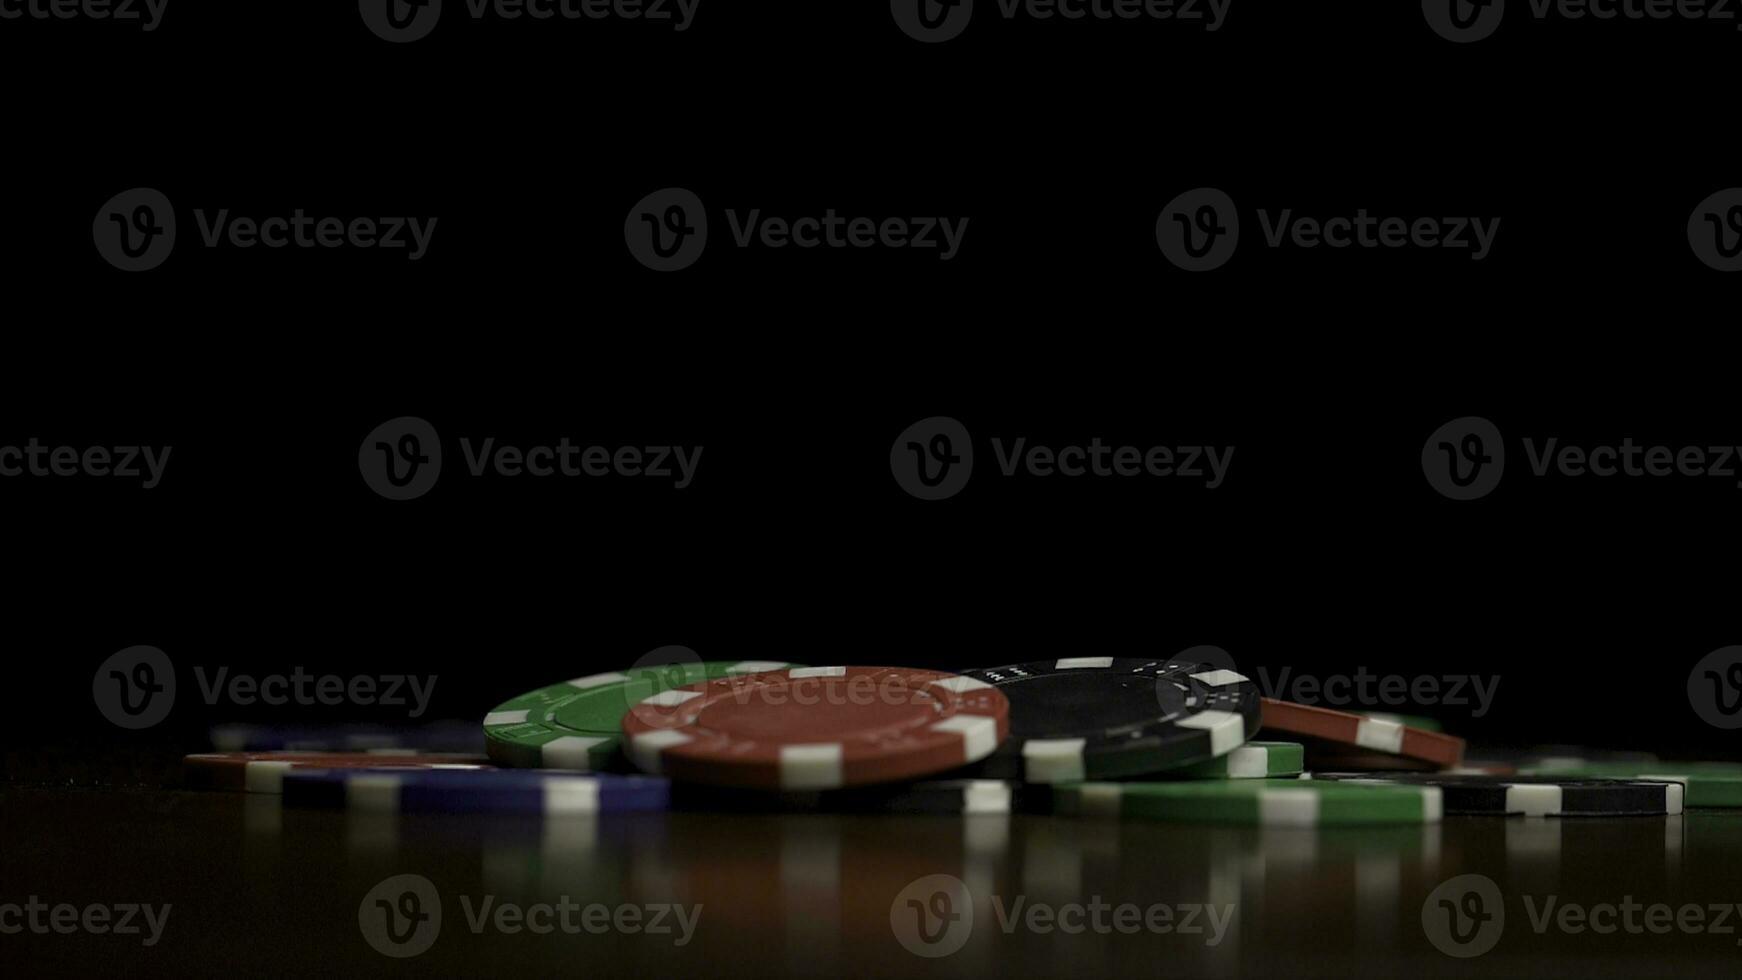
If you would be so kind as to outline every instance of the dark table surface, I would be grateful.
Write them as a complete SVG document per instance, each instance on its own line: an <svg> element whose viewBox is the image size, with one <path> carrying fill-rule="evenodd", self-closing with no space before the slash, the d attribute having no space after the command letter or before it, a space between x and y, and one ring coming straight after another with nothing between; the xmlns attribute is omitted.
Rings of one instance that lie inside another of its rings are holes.
<svg viewBox="0 0 1742 980"><path fill-rule="evenodd" d="M0 787L0 903L171 905L159 938L27 930L0 937L9 964L29 976L403 975L1060 976L1701 976L1732 972L1738 955L1737 923L1710 910L1737 900L1742 814L1711 809L1668 818L1558 819L1452 817L1429 827L1265 829L1023 815L978 817L688 813L542 821L465 815L366 815L281 808L279 797L170 790L78 790L16 786ZM1487 953L1458 959L1435 948L1423 924L1441 883L1465 874L1492 880L1504 909L1497 941ZM568 914L575 932L512 930L519 910L571 904L637 907L648 926L661 906L698 907L687 942L669 911L664 934L608 927L578 908ZM404 874L425 878L441 911L399 947L368 935L375 898L406 893ZM1689 932L1636 909L1609 934L1562 929L1563 907L1700 905L1711 931ZM402 952L433 938L422 953L394 959L376 947ZM1550 899L1557 904L1544 932L1534 922Z"/></svg>

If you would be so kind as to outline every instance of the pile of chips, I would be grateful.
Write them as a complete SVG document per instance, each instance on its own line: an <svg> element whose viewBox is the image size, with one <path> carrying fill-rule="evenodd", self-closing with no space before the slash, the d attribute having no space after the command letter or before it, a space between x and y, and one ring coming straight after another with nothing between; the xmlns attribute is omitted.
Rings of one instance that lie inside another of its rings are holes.
<svg viewBox="0 0 1742 980"><path fill-rule="evenodd" d="M1113 657L1078 657L954 673L877 665L814 667L767 661L675 664L576 678L523 695L491 711L483 721L484 754L434 751L465 746L424 733L420 749L393 744L390 735L367 733L369 752L327 751L312 733L290 743L310 751L230 751L188 757L189 780L199 786L282 794L285 805L367 810L560 814L698 809L979 814L1019 811L1251 825L1427 824L1449 814L1552 816L1678 814L1684 806L1742 806L1742 765L1555 757L1465 765L1465 744L1427 719L1357 714L1266 698L1239 672L1202 663ZM271 735L243 736L231 729L227 745L260 749Z"/></svg>

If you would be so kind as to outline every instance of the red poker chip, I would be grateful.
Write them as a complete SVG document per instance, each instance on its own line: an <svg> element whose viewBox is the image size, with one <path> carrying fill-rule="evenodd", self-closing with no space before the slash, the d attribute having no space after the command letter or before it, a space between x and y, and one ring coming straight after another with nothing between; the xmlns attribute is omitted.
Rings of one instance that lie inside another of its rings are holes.
<svg viewBox="0 0 1742 980"><path fill-rule="evenodd" d="M1262 698L1262 729L1271 733L1320 739L1356 750L1381 753L1444 768L1457 766L1462 760L1465 744L1462 738L1403 725L1392 721L1320 707ZM1317 767L1309 756L1308 767Z"/></svg>
<svg viewBox="0 0 1742 980"><path fill-rule="evenodd" d="M936 671L886 667L812 667L716 679L654 694L631 708L622 721L630 757L643 769L679 780L723 786L777 790L822 790L926 777L974 762L992 753L1008 734L1009 701L996 688L979 680Z"/></svg>
<svg viewBox="0 0 1742 980"><path fill-rule="evenodd" d="M281 794L283 772L291 768L476 769L494 768L484 755L437 753L220 752L184 756L184 780L189 788Z"/></svg>

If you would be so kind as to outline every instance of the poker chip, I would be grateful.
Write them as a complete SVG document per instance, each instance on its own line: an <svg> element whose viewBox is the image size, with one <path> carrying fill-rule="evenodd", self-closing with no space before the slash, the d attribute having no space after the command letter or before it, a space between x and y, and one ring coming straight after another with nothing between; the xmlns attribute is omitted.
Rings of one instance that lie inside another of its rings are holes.
<svg viewBox="0 0 1742 980"><path fill-rule="evenodd" d="M183 761L184 780L189 788L223 790L275 794L280 792L284 774L293 768L317 768L490 769L488 757L471 754L437 753L420 754L398 753L237 752L186 755Z"/></svg>
<svg viewBox="0 0 1742 980"><path fill-rule="evenodd" d="M1437 787L1443 792L1446 814L1570 816L1674 815L1683 812L1684 786L1673 781L1537 776L1508 776L1395 773L1314 773L1311 779L1378 786L1412 785Z"/></svg>
<svg viewBox="0 0 1742 980"><path fill-rule="evenodd" d="M909 668L837 666L793 669L720 678L648 695L622 717L628 755L642 769L684 781L743 788L821 790L913 779L957 768L988 756L1007 736L1010 705L998 689L970 677Z"/></svg>
<svg viewBox="0 0 1742 980"><path fill-rule="evenodd" d="M282 775L284 806L342 809L371 812L578 814L664 810L670 805L670 782L650 776L594 775L503 769L437 769L415 770L358 769L291 769Z"/></svg>
<svg viewBox="0 0 1742 980"><path fill-rule="evenodd" d="M483 724L488 756L502 766L602 771L625 769L628 764L622 754L622 719L630 707L655 694L711 679L779 670L795 665L771 660L669 664L580 677L534 691L500 705L485 717Z"/></svg>
<svg viewBox="0 0 1742 980"><path fill-rule="evenodd" d="M1203 779L1247 779L1297 776L1303 772L1304 750L1300 743L1289 742L1251 741L1216 759L1156 774L1156 778Z"/></svg>
<svg viewBox="0 0 1742 980"><path fill-rule="evenodd" d="M1465 742L1457 737L1412 727L1390 720L1269 698L1262 698L1263 727L1267 732L1314 739L1341 746L1346 750L1374 752L1443 768L1457 766L1462 760ZM1308 743L1308 764L1315 769L1321 767Z"/></svg>
<svg viewBox="0 0 1742 980"><path fill-rule="evenodd" d="M445 721L403 726L346 723L315 725L228 724L215 726L208 732L213 748L220 752L257 751L347 752L401 750L409 752L447 752L480 753L485 750L484 738L475 722Z"/></svg>
<svg viewBox="0 0 1742 980"><path fill-rule="evenodd" d="M1094 782L1055 787L1055 811L1064 815L1136 817L1169 821L1254 826L1318 826L1435 823L1442 818L1441 792L1435 787L1369 785L1289 779L1258 780Z"/></svg>
<svg viewBox="0 0 1742 980"><path fill-rule="evenodd" d="M1235 671L1194 664L1133 658L1081 657L970 671L962 676L993 686L1011 700L1011 739L973 772L980 777L1052 783L1144 775L1218 759L1234 751L1256 732L1260 717L1258 688Z"/></svg>
<svg viewBox="0 0 1742 980"><path fill-rule="evenodd" d="M1029 788L1009 781L960 779L952 780L927 780L908 783L811 792L739 790L693 784L677 784L672 795L674 809L740 812L778 811L783 812L940 814L961 815L1007 814L1033 808L1021 802L1032 797Z"/></svg>
<svg viewBox="0 0 1742 980"><path fill-rule="evenodd" d="M1444 732L1444 727L1440 721L1426 716L1385 712L1362 712L1364 716L1372 719L1390 722L1404 726L1434 732Z"/></svg>
<svg viewBox="0 0 1742 980"><path fill-rule="evenodd" d="M1684 787L1684 806L1704 808L1742 808L1742 763L1712 762L1609 761L1562 757L1534 762L1520 767L1519 773L1537 776L1630 779L1677 782Z"/></svg>

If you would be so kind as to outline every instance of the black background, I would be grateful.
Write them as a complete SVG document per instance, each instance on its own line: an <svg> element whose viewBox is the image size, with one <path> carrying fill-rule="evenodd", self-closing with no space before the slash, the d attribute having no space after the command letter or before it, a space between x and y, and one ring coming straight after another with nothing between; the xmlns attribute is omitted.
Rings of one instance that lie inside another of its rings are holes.
<svg viewBox="0 0 1742 980"><path fill-rule="evenodd" d="M968 667L1098 652L1148 656L1212 642L1253 668L1500 676L1492 714L1438 710L1451 729L1490 744L1576 743L1735 757L1736 737L1702 724L1687 702L1687 672L1704 653L1734 641L1736 481L1531 478L1520 439L1714 446L1742 442L1723 344L1737 283L1694 260L1684 234L1694 204L1741 179L1725 146L1737 35L1729 24L1533 22L1520 4L1491 40L1458 47L1431 34L1414 3L1244 6L1214 35L1175 23L1004 23L989 2L957 41L922 46L896 31L885 3L709 5L684 34L643 23L475 23L452 9L429 39L395 47L368 34L352 6L172 3L157 32L78 22L0 21L12 202L0 233L9 323L0 444L174 445L166 483L6 478L12 772L32 778L89 778L75 754L175 747L223 719L306 720L307 711L202 707L191 669L438 674L434 715L473 718L517 693L683 643L707 657ZM706 447L697 484L680 492L654 481L465 479L457 438ZM1237 447L1228 484L997 478L991 437ZM413 264L398 252L198 249L193 208L246 214L439 215L431 254ZM962 254L730 249L725 208L776 213L972 217ZM1494 254L1262 249L1256 208L1320 215L1502 216ZM89 701L91 672L114 650L146 642L171 655L184 693L170 722L147 737L112 730ZM1220 186L1241 205L1246 237L1232 264L1209 275L1179 273L1155 249L1154 219L1167 200L1196 186ZM115 192L157 187L178 207L181 243L164 267L132 276L107 267L91 247L90 218ZM635 264L621 238L628 207L667 185L696 191L715 222L710 249L691 270L660 276ZM928 415L954 415L975 435L980 468L960 497L931 504L904 495L887 465L895 434ZM443 436L449 471L426 498L390 503L363 485L355 453L371 428L401 414L427 418ZM1490 498L1458 504L1428 487L1418 457L1429 432L1465 414L1491 418L1508 438L1509 475Z"/></svg>

